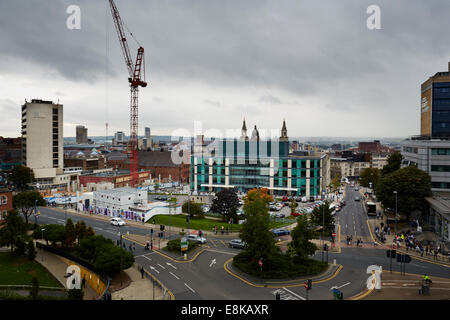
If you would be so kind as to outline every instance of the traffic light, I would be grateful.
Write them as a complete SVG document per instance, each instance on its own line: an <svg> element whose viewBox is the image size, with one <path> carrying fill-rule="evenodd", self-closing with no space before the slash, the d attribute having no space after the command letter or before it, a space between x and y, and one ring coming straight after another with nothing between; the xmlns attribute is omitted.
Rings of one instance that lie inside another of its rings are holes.
<svg viewBox="0 0 450 320"><path fill-rule="evenodd" d="M311 290L312 286L312 281L313 280L309 279L307 281L307 289L310 290Z"/></svg>

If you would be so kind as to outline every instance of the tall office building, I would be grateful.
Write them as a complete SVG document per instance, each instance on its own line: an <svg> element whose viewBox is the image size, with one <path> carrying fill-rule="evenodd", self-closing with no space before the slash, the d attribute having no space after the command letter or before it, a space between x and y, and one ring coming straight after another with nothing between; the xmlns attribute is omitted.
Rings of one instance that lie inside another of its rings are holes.
<svg viewBox="0 0 450 320"><path fill-rule="evenodd" d="M79 125L80 126L76 126L76 143L79 144L87 144L88 142L88 136L87 131L88 131L86 127Z"/></svg>
<svg viewBox="0 0 450 320"><path fill-rule="evenodd" d="M145 127L145 138L150 139L151 135L151 129L149 127Z"/></svg>
<svg viewBox="0 0 450 320"><path fill-rule="evenodd" d="M24 165L33 169L36 180L42 179L47 180L53 179L63 171L63 105L59 104L55 104L51 101L46 101L33 99L30 103L26 101L22 108L22 153Z"/></svg>
<svg viewBox="0 0 450 320"><path fill-rule="evenodd" d="M450 138L450 61L447 68L449 68L448 72L439 72L437 73L422 84L421 89L421 136L424 136L434 138Z"/></svg>

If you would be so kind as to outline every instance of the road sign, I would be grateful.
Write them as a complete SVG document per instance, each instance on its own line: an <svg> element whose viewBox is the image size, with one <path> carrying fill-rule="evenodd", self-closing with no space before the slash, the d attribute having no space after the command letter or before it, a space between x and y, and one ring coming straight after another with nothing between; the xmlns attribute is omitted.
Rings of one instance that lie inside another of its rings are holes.
<svg viewBox="0 0 450 320"><path fill-rule="evenodd" d="M308 284L305 280L304 285L305 289L308 289Z"/></svg>
<svg viewBox="0 0 450 320"><path fill-rule="evenodd" d="M187 251L188 249L188 244L187 239L188 238L185 237L181 238L180 247L181 245L181 251Z"/></svg>
<svg viewBox="0 0 450 320"><path fill-rule="evenodd" d="M336 233L334 231L332 234L333 237L336 237Z"/></svg>
<svg viewBox="0 0 450 320"><path fill-rule="evenodd" d="M258 263L261 268L263 264L262 258L258 260Z"/></svg>

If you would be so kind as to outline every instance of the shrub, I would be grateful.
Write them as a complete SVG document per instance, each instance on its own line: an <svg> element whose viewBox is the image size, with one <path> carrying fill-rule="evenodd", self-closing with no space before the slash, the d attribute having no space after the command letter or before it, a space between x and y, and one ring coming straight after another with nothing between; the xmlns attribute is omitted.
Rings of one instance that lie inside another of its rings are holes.
<svg viewBox="0 0 450 320"><path fill-rule="evenodd" d="M181 243L180 239L176 239L168 241L166 248L167 251L174 252L181 252ZM198 244L194 242L188 242L188 250L186 251L190 251L194 249L198 246Z"/></svg>

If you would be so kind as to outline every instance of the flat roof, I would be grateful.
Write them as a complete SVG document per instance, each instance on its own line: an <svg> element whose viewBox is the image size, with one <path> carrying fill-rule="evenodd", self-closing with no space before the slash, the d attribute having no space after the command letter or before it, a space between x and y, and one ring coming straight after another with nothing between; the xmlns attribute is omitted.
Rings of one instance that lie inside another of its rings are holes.
<svg viewBox="0 0 450 320"><path fill-rule="evenodd" d="M95 191L96 193L100 193L117 196L122 195L128 195L131 193L135 193L139 190L138 189L129 187L122 187L124 188L109 189L107 190Z"/></svg>

